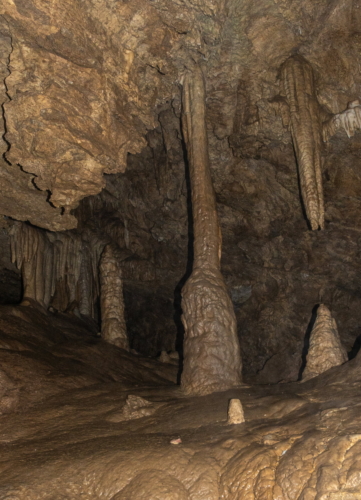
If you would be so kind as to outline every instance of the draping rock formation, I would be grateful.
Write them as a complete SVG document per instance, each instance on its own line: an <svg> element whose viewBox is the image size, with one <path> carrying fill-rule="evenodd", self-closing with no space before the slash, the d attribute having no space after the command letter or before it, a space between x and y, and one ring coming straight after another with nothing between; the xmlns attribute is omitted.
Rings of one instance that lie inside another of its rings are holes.
<svg viewBox="0 0 361 500"><path fill-rule="evenodd" d="M101 333L104 340L117 346L127 350L129 349L129 345L124 314L124 309L123 286L119 256L111 245L107 245L103 251L100 260L99 268L100 278L100 298L101 320Z"/></svg>
<svg viewBox="0 0 361 500"><path fill-rule="evenodd" d="M102 242L92 241L83 241L79 235L71 232L63 233L56 233L48 232L25 223L18 222L11 227L12 260L22 272L23 286L23 305L29 304L29 300L34 301L44 308L52 307L60 311L69 311L95 318L95 303L99 295L98 266L102 246Z"/></svg>
<svg viewBox="0 0 361 500"><path fill-rule="evenodd" d="M317 310L317 318L310 335L309 343L309 347L307 355L306 365L302 374L302 380L304 381L317 376L333 367L338 366L344 363L348 360L347 354L340 341L336 323L326 305L320 304Z"/></svg>
<svg viewBox="0 0 361 500"><path fill-rule="evenodd" d="M283 65L281 71L282 86L289 107L290 117L290 127L297 160L302 196L306 213L312 229L324 228L324 202L322 182L322 169L321 146L322 132L321 125L320 106L317 99L312 66L300 55L289 58Z"/></svg>
<svg viewBox="0 0 361 500"><path fill-rule="evenodd" d="M337 130L342 129L346 131L348 137L350 138L354 135L357 130L360 130L361 126L361 109L360 102L358 99L348 103L347 109L340 113L336 114L323 124L323 139L325 142L337 132Z"/></svg>
<svg viewBox="0 0 361 500"><path fill-rule="evenodd" d="M224 280L220 272L221 242L221 235L209 165L205 115L205 88L201 69L197 65L186 75L183 84L183 112L182 121L189 166L192 197L192 205L194 240L193 271L182 290L182 321L185 329L183 352L184 360L181 384L184 391L189 394L205 394L230 388L239 385L241 378L241 365L240 350L237 335L235 314Z"/></svg>

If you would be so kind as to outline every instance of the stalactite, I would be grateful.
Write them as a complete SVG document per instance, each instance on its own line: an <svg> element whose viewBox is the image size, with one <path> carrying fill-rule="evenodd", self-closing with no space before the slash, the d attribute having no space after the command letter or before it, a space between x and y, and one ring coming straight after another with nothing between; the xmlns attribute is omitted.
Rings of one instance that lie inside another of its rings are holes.
<svg viewBox="0 0 361 500"><path fill-rule="evenodd" d="M129 349L129 344L126 330L126 326L124 316L124 309L123 288L121 272L120 261L111 245L107 245L104 250L101 256L99 268L100 279L101 315L101 332L104 340L124 349Z"/></svg>
<svg viewBox="0 0 361 500"><path fill-rule="evenodd" d="M221 235L218 220L215 197L210 172L205 117L205 92L202 70L197 67L185 76L183 87L183 112L182 121L190 171L194 236L194 258L192 274L182 290L182 321L185 329L184 346L184 363L181 384L184 391L189 394L205 394L217 391L226 390L239 384L241 380L241 359L234 310L223 277L220 272Z"/></svg>
<svg viewBox="0 0 361 500"><path fill-rule="evenodd" d="M317 314L317 318L310 336L310 344L306 362L306 366L302 375L302 382L317 376L335 366L340 365L347 361L347 354L341 343L338 332L336 323L329 310L325 305L321 304L318 309Z"/></svg>
<svg viewBox="0 0 361 500"><path fill-rule="evenodd" d="M28 299L34 300L46 309L50 305L60 311L72 311L78 314L94 317L95 313L94 305L99 295L98 266L100 255L105 244L100 241L88 241L73 232L66 232L58 233L45 231L25 223L16 222L12 228L11 237L12 259L22 271L23 281L23 304L27 303Z"/></svg>
<svg viewBox="0 0 361 500"><path fill-rule="evenodd" d="M314 84L314 79L312 67L302 56L297 55L289 58L282 67L281 74L283 89L290 111L290 127L297 159L302 196L307 216L313 230L324 227L324 205L321 166L321 134L322 130L320 105L317 100Z"/></svg>
<svg viewBox="0 0 361 500"><path fill-rule="evenodd" d="M11 232L12 250L12 260L17 263L18 267L22 269L23 283L23 303L26 304L28 299L34 300L44 307L48 307L53 287L51 268L52 269L54 260L51 246L46 236L46 232L26 224L18 222L14 224Z"/></svg>
<svg viewBox="0 0 361 500"><path fill-rule="evenodd" d="M361 129L361 106L359 100L356 100L348 103L347 109L340 113L333 115L330 119L323 123L323 139L325 143L341 128L345 130L349 138L353 136L356 131L357 130Z"/></svg>

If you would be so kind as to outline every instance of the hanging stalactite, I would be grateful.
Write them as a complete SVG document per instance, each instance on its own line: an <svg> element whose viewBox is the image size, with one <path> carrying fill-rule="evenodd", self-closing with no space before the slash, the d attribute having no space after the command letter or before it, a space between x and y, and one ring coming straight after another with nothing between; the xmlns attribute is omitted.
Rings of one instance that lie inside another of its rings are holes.
<svg viewBox="0 0 361 500"><path fill-rule="evenodd" d="M52 233L21 222L16 222L13 227L11 233L12 260L22 272L23 282L23 305L27 304L31 299L45 308L51 306L60 311L71 311L91 317L95 316L94 306L99 295L98 272L98 263L104 244L98 241L90 242L72 232Z"/></svg>
<svg viewBox="0 0 361 500"><path fill-rule="evenodd" d="M297 55L289 58L283 65L281 69L281 80L290 113L290 127L297 160L301 190L303 200L307 217L313 230L324 229L324 204L321 165L322 161L321 154L322 135L321 112L320 106L317 100L314 83L314 79L312 67L302 56Z"/></svg>
<svg viewBox="0 0 361 500"><path fill-rule="evenodd" d="M349 138L353 136L357 130L361 130L361 107L359 99L348 103L347 109L340 113L333 115L330 119L323 123L323 139L326 143L339 129L343 129L346 133Z"/></svg>

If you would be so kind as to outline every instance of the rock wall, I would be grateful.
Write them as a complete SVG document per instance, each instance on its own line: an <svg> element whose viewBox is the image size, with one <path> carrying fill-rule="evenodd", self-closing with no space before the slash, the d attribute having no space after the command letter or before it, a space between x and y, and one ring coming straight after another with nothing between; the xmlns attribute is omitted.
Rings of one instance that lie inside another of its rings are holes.
<svg viewBox="0 0 361 500"><path fill-rule="evenodd" d="M142 1L116 3L100 0L89 3L64 2L50 5L42 0L3 2L1 7L0 44L3 110L2 130L6 132L1 147L5 155L0 166L0 179L4 187L0 205L0 213L54 231L75 227L96 226L108 242L115 240L124 253L122 268L129 338L136 348L150 354L172 349L181 339L180 312L180 290L190 269L192 226L188 225L189 201L180 128L180 80L195 57L202 57L207 85L207 126L211 172L223 236L222 271L235 307L245 373L262 382L273 382L298 378L304 342L315 304L328 303L338 324L340 337L348 352L355 352L360 334L361 296L358 280L361 264L359 252L361 178L358 169L361 145L359 132L349 139L341 126L334 127L327 143L321 143L322 179L325 207L325 230L309 232L301 200L288 112L281 98L280 67L294 54L302 56L313 68L316 99L326 116L339 115L360 98L361 76L358 70L360 9L359 2L270 1L255 2L221 1L148 2ZM81 201L79 209L69 212Z"/></svg>

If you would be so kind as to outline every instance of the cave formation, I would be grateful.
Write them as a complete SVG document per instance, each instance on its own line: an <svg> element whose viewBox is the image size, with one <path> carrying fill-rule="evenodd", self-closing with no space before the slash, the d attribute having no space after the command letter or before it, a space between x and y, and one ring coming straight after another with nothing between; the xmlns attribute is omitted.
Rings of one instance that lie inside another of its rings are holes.
<svg viewBox="0 0 361 500"><path fill-rule="evenodd" d="M1 133L0 138L0 500L108 499L113 500L355 500L361 498L361 423L359 386L361 381L361 251L361 75L359 71L361 12L360 1L313 2L309 0L244 1L84 0L3 0L0 6Z"/></svg>
<svg viewBox="0 0 361 500"><path fill-rule="evenodd" d="M214 193L209 165L205 115L205 95L203 75L198 65L191 72L186 74L183 83L183 128L189 164L192 198L194 245L192 273L182 290L182 320L185 332L183 349L184 361L181 386L187 394L205 394L228 389L239 385L241 381L241 364L239 342L237 337L236 322L233 306L220 270L221 244L221 231L219 226Z"/></svg>

